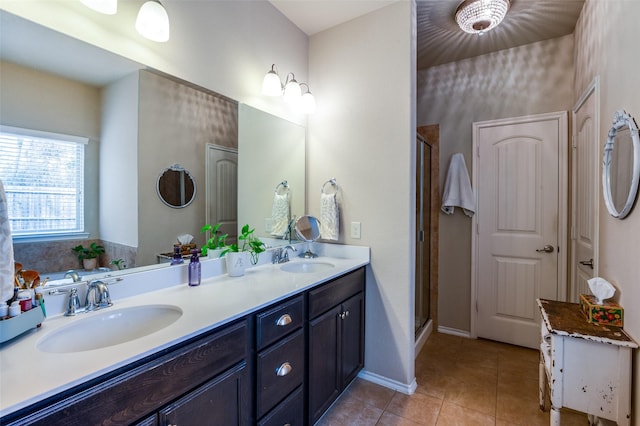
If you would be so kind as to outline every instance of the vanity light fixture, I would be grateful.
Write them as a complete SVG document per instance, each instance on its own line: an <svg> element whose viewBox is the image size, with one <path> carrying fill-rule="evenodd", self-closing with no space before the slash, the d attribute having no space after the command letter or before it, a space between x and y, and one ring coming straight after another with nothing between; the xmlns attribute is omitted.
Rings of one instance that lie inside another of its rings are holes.
<svg viewBox="0 0 640 426"><path fill-rule="evenodd" d="M157 42L165 42L169 40L170 28L168 15L165 8L162 5L159 0L148 0L143 4L138 13L135 25L136 30L144 37Z"/></svg>
<svg viewBox="0 0 640 426"><path fill-rule="evenodd" d="M465 0L456 8L455 19L460 28L467 33L481 35L499 25L504 18L510 6L509 0Z"/></svg>
<svg viewBox="0 0 640 426"><path fill-rule="evenodd" d="M301 92L300 84L296 81L293 73L289 73L286 78L283 95L285 101L291 104L293 104L299 101L302 95L302 90ZM288 77L291 76L291 79Z"/></svg>
<svg viewBox="0 0 640 426"><path fill-rule="evenodd" d="M304 114L311 114L315 113L316 106L314 97L310 91L308 84L297 82L293 73L287 73L285 84L283 85L278 74L276 65L272 64L271 68L266 74L263 80L262 90L262 94L268 96L283 96L284 100L293 106L301 109ZM306 86L306 92L302 93L302 85Z"/></svg>
<svg viewBox="0 0 640 426"><path fill-rule="evenodd" d="M80 0L84 5L98 12L109 15L113 15L117 13L117 0Z"/></svg>
<svg viewBox="0 0 640 426"><path fill-rule="evenodd" d="M306 92L302 94L300 106L303 113L308 114L314 114L316 110L316 105L314 97L310 91L309 86L305 83L300 83L300 86L306 86Z"/></svg>

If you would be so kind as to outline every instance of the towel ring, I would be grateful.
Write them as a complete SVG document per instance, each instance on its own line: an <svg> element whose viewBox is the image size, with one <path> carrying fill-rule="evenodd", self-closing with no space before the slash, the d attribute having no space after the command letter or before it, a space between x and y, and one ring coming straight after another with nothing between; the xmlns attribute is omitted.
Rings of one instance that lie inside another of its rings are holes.
<svg viewBox="0 0 640 426"><path fill-rule="evenodd" d="M289 192L289 186L287 181L285 180L284 180L276 186L275 191L277 193L279 193L279 190L282 189L287 193Z"/></svg>
<svg viewBox="0 0 640 426"><path fill-rule="evenodd" d="M326 185L329 184L334 188L334 194L337 194L339 190L339 186L337 183L335 178L331 178L322 185L321 189L321 193L326 194L325 189Z"/></svg>

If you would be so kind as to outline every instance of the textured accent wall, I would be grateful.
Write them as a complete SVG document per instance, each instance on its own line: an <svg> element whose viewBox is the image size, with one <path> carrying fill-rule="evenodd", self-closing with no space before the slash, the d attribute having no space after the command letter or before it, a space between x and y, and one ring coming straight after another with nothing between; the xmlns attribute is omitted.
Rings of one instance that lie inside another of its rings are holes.
<svg viewBox="0 0 640 426"><path fill-rule="evenodd" d="M454 153L462 152L468 167L472 165L472 122L567 110L571 108L574 100L573 83L573 34L559 38L531 44L434 67L418 73L417 88L417 125L440 124L440 180L443 186L450 158ZM471 240L471 220L458 210L452 216L440 214L439 271L439 326L466 332L470 330Z"/></svg>

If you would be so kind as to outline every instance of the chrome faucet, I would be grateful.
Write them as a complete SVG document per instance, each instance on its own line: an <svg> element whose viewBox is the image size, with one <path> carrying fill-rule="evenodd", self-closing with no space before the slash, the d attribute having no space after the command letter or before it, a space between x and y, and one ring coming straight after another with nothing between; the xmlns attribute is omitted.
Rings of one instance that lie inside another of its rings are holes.
<svg viewBox="0 0 640 426"><path fill-rule="evenodd" d="M294 216L296 215L292 216L288 223L287 228L282 238L284 240L288 238L289 240L289 244L293 243L292 242L292 233L294 224L296 217Z"/></svg>
<svg viewBox="0 0 640 426"><path fill-rule="evenodd" d="M277 264L288 262L290 260L289 258L288 249L296 253L297 249L291 245L286 245L286 246L278 248L273 252L272 263Z"/></svg>
<svg viewBox="0 0 640 426"><path fill-rule="evenodd" d="M81 279L79 275L76 271L72 270L68 270L64 275L64 278L71 277L74 283L80 282Z"/></svg>
<svg viewBox="0 0 640 426"><path fill-rule="evenodd" d="M49 295L69 294L67 308L64 315L67 316L74 316L78 313L83 312L89 312L114 305L111 301L108 287L103 281L97 280L93 280L88 283L88 286L84 306L80 302L78 294L78 287L74 287L69 289L54 289L49 291Z"/></svg>
<svg viewBox="0 0 640 426"><path fill-rule="evenodd" d="M91 311L96 310L113 305L110 298L109 291L107 285L102 281L98 280L94 280L89 282L87 291L85 299L85 311Z"/></svg>

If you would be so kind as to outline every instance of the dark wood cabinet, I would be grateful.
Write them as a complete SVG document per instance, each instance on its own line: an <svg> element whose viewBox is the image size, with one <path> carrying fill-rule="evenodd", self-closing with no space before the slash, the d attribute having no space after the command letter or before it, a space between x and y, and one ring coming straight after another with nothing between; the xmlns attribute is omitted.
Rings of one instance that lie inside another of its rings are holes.
<svg viewBox="0 0 640 426"><path fill-rule="evenodd" d="M310 317L308 329L308 410L309 424L314 424L344 390L362 368L364 363L364 269L360 269L309 292L309 311L316 316Z"/></svg>
<svg viewBox="0 0 640 426"><path fill-rule="evenodd" d="M245 370L249 353L249 327L248 318L214 332L166 350L36 404L2 419L2 425L52 425L77 426L106 424L117 425L143 424L148 425L156 424L153 419L159 409L176 399L219 377L225 377L230 369ZM224 398L219 402L229 410L236 410L250 414L251 386L239 386L236 392L219 394ZM249 417L247 417L234 424L250 424ZM208 423L226 425L232 423Z"/></svg>
<svg viewBox="0 0 640 426"><path fill-rule="evenodd" d="M36 403L0 419L2 426L18 425L77 426L106 424L113 425L160 426L173 425L222 425L301 426L315 423L362 369L364 358L364 313L365 269L361 268L216 329L210 331Z"/></svg>

